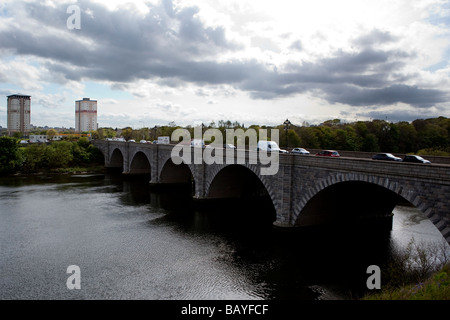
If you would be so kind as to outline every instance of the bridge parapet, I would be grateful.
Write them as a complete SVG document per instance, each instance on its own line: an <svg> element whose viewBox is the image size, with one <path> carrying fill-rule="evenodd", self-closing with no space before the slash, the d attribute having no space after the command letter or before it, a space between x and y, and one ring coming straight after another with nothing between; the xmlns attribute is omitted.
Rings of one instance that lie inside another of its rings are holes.
<svg viewBox="0 0 450 320"><path fill-rule="evenodd" d="M450 165L444 164L432 164L426 165L422 164L398 162L381 161L377 160L357 158L329 158L325 157L288 155L294 159L291 163L296 166L301 166L313 168L323 168L343 171L347 171L384 176L399 176L414 179L433 180L434 182L448 184L450 183Z"/></svg>

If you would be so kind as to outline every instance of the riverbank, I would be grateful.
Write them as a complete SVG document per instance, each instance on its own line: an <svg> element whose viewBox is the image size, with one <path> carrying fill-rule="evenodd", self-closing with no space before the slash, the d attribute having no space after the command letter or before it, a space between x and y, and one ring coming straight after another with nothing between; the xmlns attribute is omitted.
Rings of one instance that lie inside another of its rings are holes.
<svg viewBox="0 0 450 320"><path fill-rule="evenodd" d="M425 281L413 284L406 285L396 289L388 288L383 290L379 293L370 294L364 297L362 300L450 300L450 262L441 269L433 274Z"/></svg>
<svg viewBox="0 0 450 320"><path fill-rule="evenodd" d="M6 177L21 177L32 176L55 175L59 175L82 174L102 174L106 172L105 166L93 166L91 167L73 167L61 168L46 170L42 170L35 172L18 172L11 174L2 176Z"/></svg>

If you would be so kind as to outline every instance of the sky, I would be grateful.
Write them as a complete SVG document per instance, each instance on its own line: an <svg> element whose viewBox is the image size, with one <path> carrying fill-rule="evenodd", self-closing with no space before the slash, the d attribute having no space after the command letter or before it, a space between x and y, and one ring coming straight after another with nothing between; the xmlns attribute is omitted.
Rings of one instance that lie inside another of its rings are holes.
<svg viewBox="0 0 450 320"><path fill-rule="evenodd" d="M173 123L183 126L230 120L246 125L280 125L288 118L294 125L313 124L336 118L348 122L378 119L395 122L444 116L450 118L450 0L316 0L312 1L272 0L236 0L60 1L3 0L0 4L0 126L7 127L7 95L19 93L31 95L31 122L34 126L75 127L75 101L88 97L98 101L98 127L123 128L129 126L135 129Z"/></svg>

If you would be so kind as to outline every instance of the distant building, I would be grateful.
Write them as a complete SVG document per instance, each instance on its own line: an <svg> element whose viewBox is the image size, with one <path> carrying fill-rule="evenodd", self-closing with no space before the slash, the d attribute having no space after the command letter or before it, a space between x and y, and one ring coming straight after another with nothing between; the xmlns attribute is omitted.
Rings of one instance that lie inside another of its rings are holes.
<svg viewBox="0 0 450 320"><path fill-rule="evenodd" d="M90 98L83 98L83 100L79 100L75 102L75 131L81 133L87 131L97 130L97 100L90 100Z"/></svg>
<svg viewBox="0 0 450 320"><path fill-rule="evenodd" d="M31 96L19 94L15 94L13 95L7 96L7 129L9 136L16 132L19 132L23 135L27 135L30 130L31 110Z"/></svg>
<svg viewBox="0 0 450 320"><path fill-rule="evenodd" d="M91 134L87 133L89 134L58 134L54 136L50 139L51 138L47 135L30 135L29 138L29 142L32 143L46 143L50 141L60 141L68 137L86 137L91 140Z"/></svg>

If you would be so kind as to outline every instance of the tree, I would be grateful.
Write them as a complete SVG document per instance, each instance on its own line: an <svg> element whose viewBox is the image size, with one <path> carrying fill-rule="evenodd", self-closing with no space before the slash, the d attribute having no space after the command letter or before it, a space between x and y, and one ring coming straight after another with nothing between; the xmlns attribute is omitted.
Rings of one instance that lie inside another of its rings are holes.
<svg viewBox="0 0 450 320"><path fill-rule="evenodd" d="M53 138L59 133L54 129L53 128L48 130L47 131L46 133L48 140L53 140Z"/></svg>
<svg viewBox="0 0 450 320"><path fill-rule="evenodd" d="M320 143L315 130L314 127L303 127L299 129L299 135L300 139L303 144L303 147L316 149L320 148Z"/></svg>
<svg viewBox="0 0 450 320"><path fill-rule="evenodd" d="M418 150L417 139L417 132L414 126L411 124L407 122L401 122L397 124L398 131L399 133L398 144L399 152L406 153L415 152Z"/></svg>
<svg viewBox="0 0 450 320"><path fill-rule="evenodd" d="M362 151L369 152L379 152L380 150L378 143L378 139L375 134L371 133L369 133L363 138L362 147Z"/></svg>
<svg viewBox="0 0 450 320"><path fill-rule="evenodd" d="M318 127L314 127L318 139L320 144L320 148L327 149L334 149L335 147L335 135L331 128L332 127L324 126L320 126Z"/></svg>
<svg viewBox="0 0 450 320"><path fill-rule="evenodd" d="M61 168L67 166L71 162L73 158L72 147L72 143L68 141L58 141L60 142L55 142L48 146L45 150L45 157L50 169L51 168Z"/></svg>
<svg viewBox="0 0 450 320"><path fill-rule="evenodd" d="M301 141L300 138L297 133L293 129L289 129L287 134L288 138L288 147L294 147L292 148L298 147L301 145Z"/></svg>
<svg viewBox="0 0 450 320"><path fill-rule="evenodd" d="M6 174L14 172L21 165L22 159L17 142L16 138L9 137L3 136L5 137L0 137L0 174Z"/></svg>
<svg viewBox="0 0 450 320"><path fill-rule="evenodd" d="M122 129L122 136L123 136L125 140L130 140L132 138L133 132L133 131L131 127L127 127L127 128Z"/></svg>
<svg viewBox="0 0 450 320"><path fill-rule="evenodd" d="M37 144L31 144L24 149L24 161L22 166L22 170L26 172L34 172L48 167L47 160L45 156L45 150L48 146L44 144L43 145Z"/></svg>
<svg viewBox="0 0 450 320"><path fill-rule="evenodd" d="M77 142L78 145L83 148L87 148L89 146L90 142L88 138L86 137L80 137Z"/></svg>

